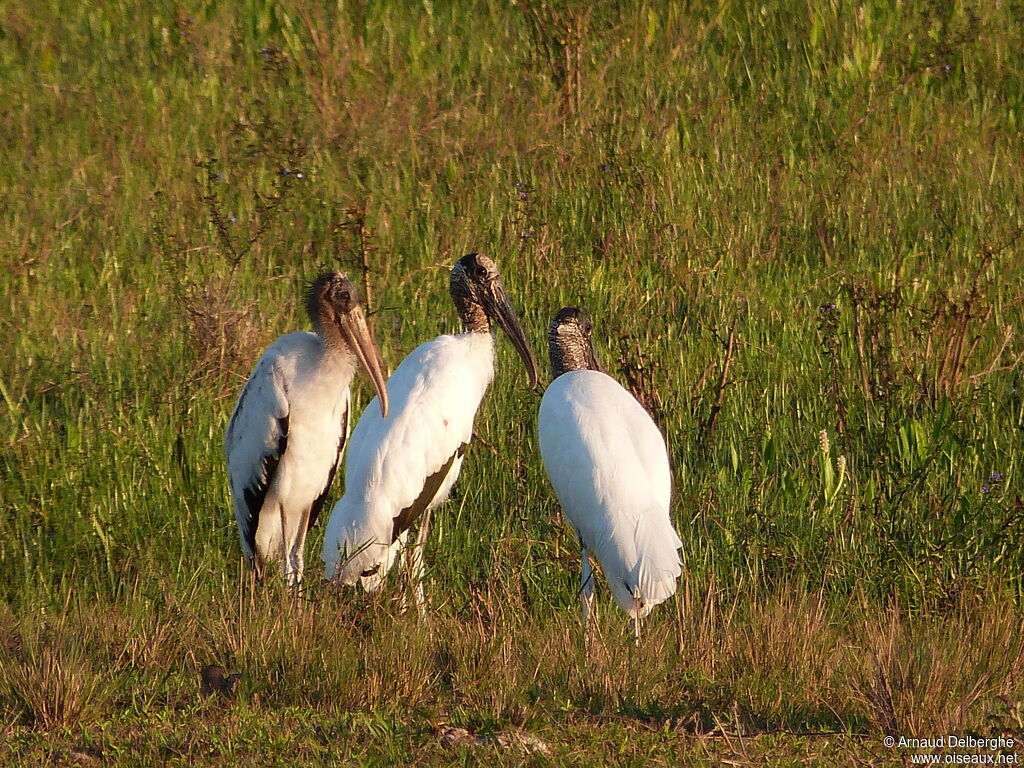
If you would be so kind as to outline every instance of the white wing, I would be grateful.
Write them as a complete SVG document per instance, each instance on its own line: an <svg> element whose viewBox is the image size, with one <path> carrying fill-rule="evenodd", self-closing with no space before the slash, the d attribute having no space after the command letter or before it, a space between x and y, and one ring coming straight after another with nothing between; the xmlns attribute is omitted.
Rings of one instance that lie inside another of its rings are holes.
<svg viewBox="0 0 1024 768"><path fill-rule="evenodd" d="M490 334L468 333L455 336L442 336L419 346L403 360L387 383L390 411L387 420L382 418L375 398L367 407L352 434L346 460L344 497L334 506L327 528L323 552L328 578L347 585L366 573L382 578L393 557L392 545L400 534L425 508L435 506L446 498L459 473L464 447L471 439L476 411L493 375L493 340Z"/></svg>
<svg viewBox="0 0 1024 768"><path fill-rule="evenodd" d="M260 359L239 397L227 429L224 446L228 467L229 478L243 550L247 557L252 558L255 550L255 539L261 510L269 487L273 480L280 460L286 449L289 423L286 374L280 366L277 352L273 344Z"/></svg>
<svg viewBox="0 0 1024 768"><path fill-rule="evenodd" d="M677 551L682 545L669 519L670 473L664 440L652 420L635 399L612 378L598 371L570 371L557 378L546 391L539 412L539 440L544 465L564 512L586 546L595 554L618 604L627 614L643 616L673 593L682 567Z"/></svg>

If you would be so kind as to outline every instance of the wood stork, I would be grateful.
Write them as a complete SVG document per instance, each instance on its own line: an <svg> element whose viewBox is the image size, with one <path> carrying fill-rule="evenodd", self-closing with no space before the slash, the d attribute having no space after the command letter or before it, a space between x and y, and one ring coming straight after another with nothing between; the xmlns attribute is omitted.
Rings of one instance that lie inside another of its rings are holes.
<svg viewBox="0 0 1024 768"><path fill-rule="evenodd" d="M670 521L669 512L671 478L666 448L662 435L642 406L598 365L592 346L592 325L584 313L570 306L556 313L548 334L553 381L542 398L538 419L539 442L544 466L565 514L580 539L582 563L581 586L583 625L587 629L592 611L593 573L588 554L594 552L618 606L633 618L637 641L640 633L640 620L675 591L681 567L678 551L682 544Z"/></svg>
<svg viewBox="0 0 1024 768"><path fill-rule="evenodd" d="M364 367L380 398L380 413L387 414L388 404L381 357L366 323L355 285L343 274L331 272L320 275L310 286L305 302L315 333L300 331L281 336L263 353L239 397L226 432L224 446L242 550L250 560L258 580L263 578L267 563L281 558L287 582L294 587L303 577L305 536L321 511L349 433L350 409L349 384L358 363Z"/></svg>
<svg viewBox="0 0 1024 768"><path fill-rule="evenodd" d="M420 345L403 360L386 384L391 413L385 419L370 404L354 429L345 467L345 494L334 506L327 528L323 550L327 578L340 585L351 585L360 579L365 591L377 591L406 541L410 526L419 521L418 541L410 559L417 607L423 610L422 554L433 509L446 499L458 476L466 448L472 437L475 413L494 375L495 338L492 323L500 325L525 363L533 387L539 383L535 359L492 259L476 253L460 258L450 273L450 293L462 322L463 333L441 336Z"/></svg>

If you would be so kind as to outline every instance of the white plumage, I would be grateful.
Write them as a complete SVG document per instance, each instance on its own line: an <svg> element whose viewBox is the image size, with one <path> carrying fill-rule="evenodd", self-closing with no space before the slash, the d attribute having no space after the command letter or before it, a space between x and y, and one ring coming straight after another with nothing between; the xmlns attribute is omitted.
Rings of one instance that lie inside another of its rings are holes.
<svg viewBox="0 0 1024 768"><path fill-rule="evenodd" d="M595 554L618 606L637 622L674 593L681 568L678 550L682 545L672 525L669 513L671 481L666 445L654 422L638 402L612 378L599 370L590 345L590 325L583 314L571 309L559 312L551 331L553 367L557 376L543 396L538 419L539 442L544 466L564 512L580 539L583 561L584 622L588 621L592 581L587 551Z"/></svg>
<svg viewBox="0 0 1024 768"><path fill-rule="evenodd" d="M462 466L461 450L471 441L476 411L493 377L494 340L490 333L468 333L441 336L419 346L403 360L386 384L391 408L387 419L382 419L371 403L354 430L345 469L345 494L333 508L326 532L324 554L327 578L348 585L380 563L382 567L362 578L362 585L370 591L379 587L403 541L406 530L395 530L395 518L421 498L428 478L435 477L447 467L430 499L421 499L424 513L446 500Z"/></svg>
<svg viewBox="0 0 1024 768"><path fill-rule="evenodd" d="M475 414L494 374L494 338L491 328L492 318L506 331L530 371L532 383L537 381L536 365L521 328L504 291L494 261L477 253L461 258L452 271L451 291L465 330L458 335L444 335L420 345L404 359L386 384L391 409L387 418L381 418L371 403L355 428L346 460L345 494L334 507L327 528L323 550L327 579L346 586L360 580L365 590L378 590L405 542L411 525L419 522L419 532L411 563L417 603L422 609L422 551L429 525L431 510L447 498L461 468L463 453L472 437Z"/></svg>
<svg viewBox="0 0 1024 768"><path fill-rule="evenodd" d="M295 332L279 337L261 357L239 397L226 433L224 446L242 549L261 579L267 562L281 558L288 583L295 584L301 580L304 567L304 544L307 531L315 521L325 501L349 432L349 385L358 363L363 362L379 390L383 385L379 354L366 328L353 286L345 276L330 272L312 285L309 301L310 313L319 333Z"/></svg>

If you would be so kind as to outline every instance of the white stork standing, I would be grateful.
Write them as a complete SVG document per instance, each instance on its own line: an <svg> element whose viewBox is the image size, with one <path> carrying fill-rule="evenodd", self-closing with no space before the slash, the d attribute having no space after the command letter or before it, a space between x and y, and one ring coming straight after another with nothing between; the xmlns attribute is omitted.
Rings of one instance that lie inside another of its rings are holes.
<svg viewBox="0 0 1024 768"><path fill-rule="evenodd" d="M483 254L470 254L460 259L451 271L450 292L461 319L463 333L441 336L420 345L405 358L386 383L391 413L384 419L370 404L354 429L346 461L344 494L334 507L327 526L323 551L327 578L341 585L353 585L358 578L367 591L377 591L404 544L411 524L420 523L411 565L417 607L423 610L422 554L433 508L446 499L459 474L465 450L472 437L475 413L494 375L494 321L503 328L526 365L533 387L538 383L537 366L526 337L504 289L495 262Z"/></svg>
<svg viewBox="0 0 1024 768"><path fill-rule="evenodd" d="M565 514L580 539L582 561L581 586L583 624L587 629L592 610L593 573L588 554L595 554L618 606L634 619L635 637L639 640L641 618L674 593L682 565L677 551L682 545L669 517L671 479L665 441L651 418L633 396L602 370L593 353L591 321L578 309L565 308L556 313L548 334L553 380L543 396L539 412L539 442L544 466Z"/></svg>
<svg viewBox="0 0 1024 768"><path fill-rule="evenodd" d="M388 404L380 355L365 320L355 285L342 273L324 273L309 287L306 302L315 333L295 332L279 337L262 355L238 399L226 433L224 446L242 549L251 562L258 580L263 578L267 562L281 558L289 586L302 581L305 537L323 506L348 436L350 415L349 385L358 363L364 367L381 399L380 412L387 414Z"/></svg>

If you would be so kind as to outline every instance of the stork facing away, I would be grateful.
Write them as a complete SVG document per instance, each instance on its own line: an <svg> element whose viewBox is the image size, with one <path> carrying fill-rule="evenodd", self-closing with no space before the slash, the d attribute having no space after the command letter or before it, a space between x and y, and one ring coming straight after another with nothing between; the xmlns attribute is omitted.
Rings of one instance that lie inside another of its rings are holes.
<svg viewBox="0 0 1024 768"><path fill-rule="evenodd" d="M263 353L240 395L227 428L224 445L233 500L243 553L251 562L257 579L263 579L269 562L281 559L287 583L294 587L303 577L305 536L322 509L349 433L350 408L349 385L358 364L366 371L379 396L382 415L389 409L382 360L365 320L355 285L342 273L321 274L310 287L305 301L315 332L293 332L280 337Z"/></svg>
<svg viewBox="0 0 1024 768"><path fill-rule="evenodd" d="M633 619L636 638L640 637L640 621L657 605L673 594L682 568L678 550L682 545L669 517L671 477L665 442L654 422L633 396L602 370L593 352L591 323L584 313L572 307L560 310L553 319L548 336L553 380L541 400L538 424L540 449L545 469L565 514L579 538L582 558L581 587L583 625L586 632L593 609L593 571L588 554L594 553L617 604Z"/></svg>
<svg viewBox="0 0 1024 768"><path fill-rule="evenodd" d="M327 528L323 550L327 579L346 586L359 580L366 591L377 591L405 543L412 524L420 523L410 565L417 607L422 611L424 604L422 583L423 551L433 509L447 498L459 474L465 450L472 437L475 414L494 374L495 323L505 331L527 368L532 386L538 385L536 361L503 286L495 261L479 253L460 258L450 273L450 293L461 320L463 333L441 336L420 345L405 358L386 383L391 413L385 418L370 404L355 427L346 460L344 496L334 506Z"/></svg>

